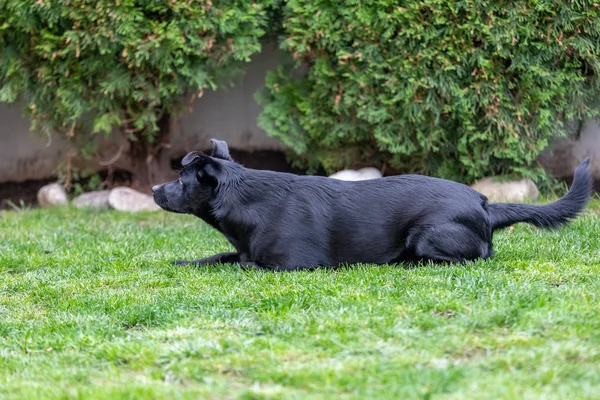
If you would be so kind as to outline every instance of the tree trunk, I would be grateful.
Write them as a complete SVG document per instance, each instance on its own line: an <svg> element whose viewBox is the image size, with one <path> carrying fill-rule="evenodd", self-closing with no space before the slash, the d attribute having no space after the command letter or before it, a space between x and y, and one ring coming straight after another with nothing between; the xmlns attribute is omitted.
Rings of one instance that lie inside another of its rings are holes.
<svg viewBox="0 0 600 400"><path fill-rule="evenodd" d="M133 161L132 176L132 185L135 189L149 194L153 185L176 179L178 175L171 169L171 163L170 144L172 136L171 119L169 115L164 115L158 122L159 129L152 144L141 139L135 142L131 142L130 155Z"/></svg>

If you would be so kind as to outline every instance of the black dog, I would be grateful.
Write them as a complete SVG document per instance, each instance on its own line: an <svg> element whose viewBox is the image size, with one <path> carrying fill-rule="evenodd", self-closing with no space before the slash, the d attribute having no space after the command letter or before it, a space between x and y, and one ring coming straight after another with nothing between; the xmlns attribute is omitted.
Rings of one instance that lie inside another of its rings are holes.
<svg viewBox="0 0 600 400"><path fill-rule="evenodd" d="M225 141L211 140L213 148L210 156L195 151L183 157L179 180L153 187L155 203L167 211L192 214L202 219L223 234L237 251L194 261L176 261L181 264L237 263L241 265L276 270L291 270L359 263L386 264L408 261L461 262L490 257L493 253L492 235L495 231L518 222L527 222L541 228L555 228L568 222L582 211L593 190L588 158L576 169L571 189L562 199L546 205L490 204L485 196L465 185L442 179L416 175L407 175L352 182L314 176L298 176L291 174L249 169L233 161Z"/></svg>

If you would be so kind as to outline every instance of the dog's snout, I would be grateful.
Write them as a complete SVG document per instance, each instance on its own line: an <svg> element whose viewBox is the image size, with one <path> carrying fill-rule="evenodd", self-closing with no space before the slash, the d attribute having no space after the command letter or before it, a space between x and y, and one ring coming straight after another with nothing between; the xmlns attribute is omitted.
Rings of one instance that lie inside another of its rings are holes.
<svg viewBox="0 0 600 400"><path fill-rule="evenodd" d="M152 188L152 192L154 193L159 190L159 189L161 185L154 185Z"/></svg>

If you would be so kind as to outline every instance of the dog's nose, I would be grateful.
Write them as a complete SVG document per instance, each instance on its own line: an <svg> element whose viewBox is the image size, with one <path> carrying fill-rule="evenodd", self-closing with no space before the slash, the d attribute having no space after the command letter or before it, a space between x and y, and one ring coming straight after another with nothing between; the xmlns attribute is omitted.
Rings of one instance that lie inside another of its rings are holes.
<svg viewBox="0 0 600 400"><path fill-rule="evenodd" d="M160 185L154 185L152 188L152 192L155 193L160 187Z"/></svg>

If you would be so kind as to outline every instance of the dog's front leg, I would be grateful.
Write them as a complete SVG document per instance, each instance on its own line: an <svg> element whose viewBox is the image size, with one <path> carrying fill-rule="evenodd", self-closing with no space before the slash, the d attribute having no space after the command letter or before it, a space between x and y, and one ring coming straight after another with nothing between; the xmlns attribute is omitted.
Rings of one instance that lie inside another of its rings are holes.
<svg viewBox="0 0 600 400"><path fill-rule="evenodd" d="M173 265L190 265L188 264L197 265L205 265L216 264L220 263L223 264L238 263L240 260L239 254L236 252L227 252L221 253L206 258L195 260L188 261L184 260L177 260L172 262Z"/></svg>

